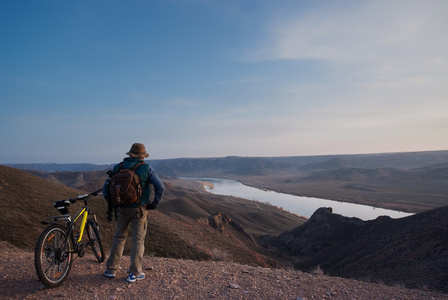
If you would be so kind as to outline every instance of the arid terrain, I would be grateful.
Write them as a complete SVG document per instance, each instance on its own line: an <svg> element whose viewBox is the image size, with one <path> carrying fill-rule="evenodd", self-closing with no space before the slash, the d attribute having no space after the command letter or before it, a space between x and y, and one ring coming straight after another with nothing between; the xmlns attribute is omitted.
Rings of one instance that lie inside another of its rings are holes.
<svg viewBox="0 0 448 300"><path fill-rule="evenodd" d="M126 274L123 270L116 279L108 279L103 276L104 264L100 264L94 260L93 255L88 255L75 261L68 279L59 288L47 289L39 282L33 266L33 253L17 249L0 242L0 299L142 299L286 299L299 300L322 299L372 299L421 300L448 299L447 295L427 291L423 289L407 289L402 286L387 286L381 283L373 283L327 276L319 270L307 273L290 269L268 268L225 262L196 261L145 256L144 263L145 279L129 285L125 282ZM124 269L129 263L129 256L125 256L121 264Z"/></svg>
<svg viewBox="0 0 448 300"><path fill-rule="evenodd" d="M445 299L448 292L448 241L446 237L448 196L448 151L417 153L320 157L180 159L149 162L158 170L167 188L165 198L157 210L150 213L148 236L146 242L147 279L132 286L124 284L123 278L108 282L101 274L105 267L86 258L76 260L68 281L58 289L42 289L34 272L32 252L38 236L44 227L40 222L44 217L57 214L51 203L55 201L99 189L106 177L105 166L76 164L59 166L54 164L10 167L0 166L0 241L2 246L0 288L2 294L15 299L69 297L74 292L87 298L133 298L149 291L150 298L183 299L217 298L222 299ZM358 203L418 213L408 218L394 219L381 217L370 222L334 214L327 208L320 209L308 220L270 205L232 197L209 194L203 190L204 181L178 180L177 176L232 178L257 187L290 193ZM105 219L106 203L99 195L90 202L99 219L104 247L108 250L114 226ZM24 268L20 279L14 280L7 270ZM76 203L69 211L76 211ZM26 284L26 290L17 288Z"/></svg>

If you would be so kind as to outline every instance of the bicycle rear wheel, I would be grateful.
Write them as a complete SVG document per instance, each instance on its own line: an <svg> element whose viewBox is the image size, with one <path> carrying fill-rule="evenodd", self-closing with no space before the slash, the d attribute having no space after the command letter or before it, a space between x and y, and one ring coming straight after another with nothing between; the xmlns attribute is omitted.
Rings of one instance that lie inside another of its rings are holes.
<svg viewBox="0 0 448 300"><path fill-rule="evenodd" d="M60 225L54 224L47 227L41 234L38 239L35 250L35 269L40 280L46 287L55 287L60 286L67 277L70 271L72 260L72 253L73 245L72 240L68 237L66 229Z"/></svg>
<svg viewBox="0 0 448 300"><path fill-rule="evenodd" d="M103 248L99 231L97 226L93 220L89 219L87 221L87 231L89 239L89 244L91 245L93 252L95 256L99 262L103 262L105 259L104 251Z"/></svg>

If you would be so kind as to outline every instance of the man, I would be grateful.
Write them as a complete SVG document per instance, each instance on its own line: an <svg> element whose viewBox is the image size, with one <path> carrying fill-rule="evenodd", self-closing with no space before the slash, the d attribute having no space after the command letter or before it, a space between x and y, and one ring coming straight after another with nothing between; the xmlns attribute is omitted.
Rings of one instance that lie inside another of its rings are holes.
<svg viewBox="0 0 448 300"><path fill-rule="evenodd" d="M146 164L142 164L134 171L141 180L142 193L139 204L136 203L124 205L119 205L117 209L117 217L116 230L112 242L109 258L106 263L107 268L104 274L107 278L116 278L116 273L120 267L120 261L122 256L130 225L132 233L132 242L131 249L130 266L128 270L129 275L126 280L129 284L139 280L144 279L145 275L142 271L142 262L144 251L144 245L147 228L147 221L148 211L156 208L163 196L165 188L162 182L153 168ZM123 159L122 165L123 169L128 169L140 163L149 156L145 149L144 145L140 143L134 143L128 153L129 157ZM108 186L110 179L107 179L103 187L103 193L107 200L109 196ZM151 204L149 200L151 190L150 185L154 186L154 198ZM118 172L120 168L120 164L116 164L113 169L113 173Z"/></svg>

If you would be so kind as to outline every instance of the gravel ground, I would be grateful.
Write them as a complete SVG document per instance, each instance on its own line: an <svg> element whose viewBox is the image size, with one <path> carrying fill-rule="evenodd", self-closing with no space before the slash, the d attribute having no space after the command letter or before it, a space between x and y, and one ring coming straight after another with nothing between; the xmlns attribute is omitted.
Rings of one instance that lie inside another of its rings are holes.
<svg viewBox="0 0 448 300"><path fill-rule="evenodd" d="M145 279L132 284L125 283L126 269L129 264L129 257L124 256L121 264L122 270L115 279L107 279L103 275L106 265L98 263L92 255L88 254L84 257L75 260L68 278L60 287L51 289L45 287L39 281L34 268L34 258L33 253L11 248L5 249L0 249L0 299L192 299L292 299L296 300L317 299L448 299L448 295L388 286L377 284L326 276L316 272L312 274L291 270L262 268L223 262L205 262L149 257L144 258Z"/></svg>

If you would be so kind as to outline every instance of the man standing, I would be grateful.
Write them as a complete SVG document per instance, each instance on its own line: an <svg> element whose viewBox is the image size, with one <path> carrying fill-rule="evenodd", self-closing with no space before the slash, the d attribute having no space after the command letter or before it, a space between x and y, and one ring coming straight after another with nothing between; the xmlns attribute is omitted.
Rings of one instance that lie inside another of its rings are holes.
<svg viewBox="0 0 448 300"><path fill-rule="evenodd" d="M142 191L140 202L129 204L118 205L117 210L117 215L116 230L112 242L109 258L106 263L107 268L104 274L107 278L115 278L120 266L120 261L122 256L130 225L132 233L132 238L130 264L126 281L131 284L137 280L145 279L145 275L142 271L142 262L144 251L144 245L147 228L147 222L148 211L156 208L163 196L165 188L162 182L153 168L142 161L149 156L145 149L144 145L140 143L134 143L128 153L125 153L130 157L124 158L123 162L114 166L112 174L119 172L122 169L130 169L137 166L135 174L139 177ZM106 180L103 189L103 193L107 200L110 195L109 186L110 178ZM150 185L154 186L154 198L151 204L149 200L151 191Z"/></svg>

